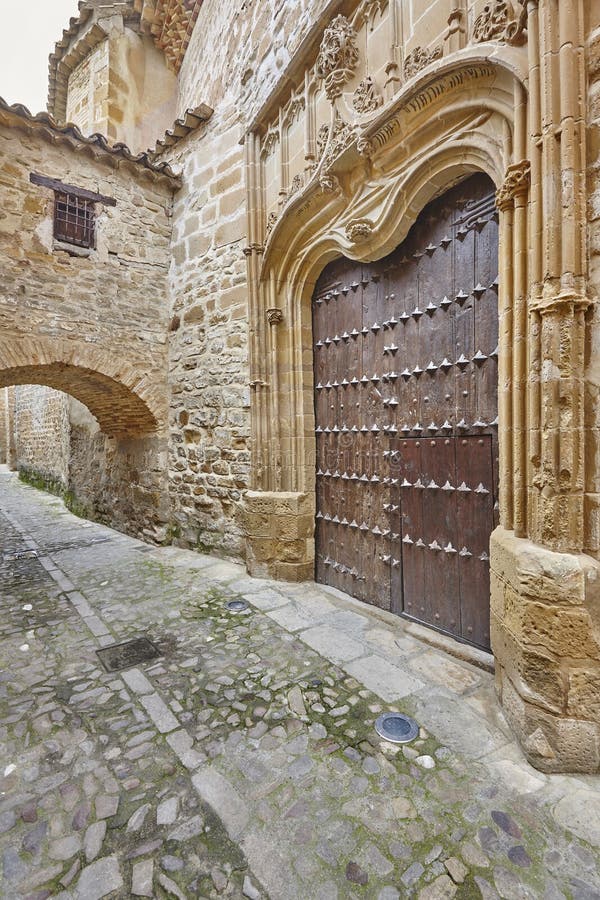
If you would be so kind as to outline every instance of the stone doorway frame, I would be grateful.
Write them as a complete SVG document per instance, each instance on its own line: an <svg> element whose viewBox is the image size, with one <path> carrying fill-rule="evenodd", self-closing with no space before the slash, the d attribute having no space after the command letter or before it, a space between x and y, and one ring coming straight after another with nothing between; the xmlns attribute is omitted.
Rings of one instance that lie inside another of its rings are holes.
<svg viewBox="0 0 600 900"><path fill-rule="evenodd" d="M491 539L492 640L499 698L530 762L547 771L599 771L600 726L593 701L570 677L577 674L575 634L582 640L590 667L600 676L600 646L596 639L599 584L593 501L585 495L584 353L588 307L585 184L585 68L583 64L583 6L577 1L566 15L552 12L549 5L528 0L527 50L498 45L486 56L469 47L428 68L425 76L401 90L360 133L344 133L333 99L328 144L306 187L287 201L269 234L261 217L260 132L246 135L248 209L252 424L252 488L246 495L247 566L251 574L294 580L314 578L314 421L310 300L319 272L338 255L365 262L382 257L399 245L426 203L472 172L483 171L496 183L500 221L499 312L500 524ZM562 51L559 67L546 65L558 39Z"/></svg>

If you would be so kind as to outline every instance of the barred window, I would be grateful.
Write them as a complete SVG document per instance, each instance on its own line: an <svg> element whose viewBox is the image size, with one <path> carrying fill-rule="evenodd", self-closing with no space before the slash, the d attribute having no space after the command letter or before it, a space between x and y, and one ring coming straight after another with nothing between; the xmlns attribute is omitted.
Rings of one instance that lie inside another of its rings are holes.
<svg viewBox="0 0 600 900"><path fill-rule="evenodd" d="M55 191L54 214L54 236L56 240L86 248L95 248L95 202L64 191Z"/></svg>
<svg viewBox="0 0 600 900"><path fill-rule="evenodd" d="M115 199L78 186L66 184L57 179L39 173L31 172L30 183L50 189L54 192L54 210L53 234L59 250L68 250L68 247L60 246L66 244L84 249L96 249L96 218L97 204L114 207L116 203ZM72 255L88 255L77 252L73 250Z"/></svg>

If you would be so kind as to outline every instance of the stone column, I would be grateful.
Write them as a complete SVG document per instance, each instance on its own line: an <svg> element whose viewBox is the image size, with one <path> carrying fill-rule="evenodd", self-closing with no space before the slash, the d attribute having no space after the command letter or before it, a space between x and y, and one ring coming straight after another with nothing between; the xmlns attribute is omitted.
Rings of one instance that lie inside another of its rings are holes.
<svg viewBox="0 0 600 900"><path fill-rule="evenodd" d="M546 771L598 772L600 762L600 565L584 553L584 425L584 355L587 310L591 303L587 281L585 171L586 117L586 79L583 48L583 0L526 0L529 62L528 161L510 167L498 197L506 233L503 240L512 245L512 261L502 269L511 282L505 286L502 311L512 327L510 357L501 364L501 412L513 432L503 436L504 466L511 466L512 504L505 494L506 512L491 541L491 628L498 691L504 710L531 763Z"/></svg>

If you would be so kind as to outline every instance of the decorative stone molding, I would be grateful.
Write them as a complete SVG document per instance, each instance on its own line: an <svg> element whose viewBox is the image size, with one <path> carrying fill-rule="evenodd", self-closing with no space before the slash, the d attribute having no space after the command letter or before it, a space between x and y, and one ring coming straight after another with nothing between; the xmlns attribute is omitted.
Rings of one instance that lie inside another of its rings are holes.
<svg viewBox="0 0 600 900"><path fill-rule="evenodd" d="M375 152L375 147L373 143L370 139L363 137L358 140L357 145L357 150L360 155L367 158L371 158Z"/></svg>
<svg viewBox="0 0 600 900"><path fill-rule="evenodd" d="M356 42L356 32L346 17L342 15L337 15L325 30L321 44L316 66L316 74L324 80L325 91L328 98L332 100L341 95L343 86L351 77L358 61L358 50Z"/></svg>
<svg viewBox="0 0 600 900"><path fill-rule="evenodd" d="M442 57L443 51L441 45L430 50L418 46L409 53L404 63L404 74L407 79L412 77L426 66Z"/></svg>
<svg viewBox="0 0 600 900"><path fill-rule="evenodd" d="M279 130L271 126L264 136L261 148L261 154L262 158L265 158L271 154L275 145L279 140Z"/></svg>
<svg viewBox="0 0 600 900"><path fill-rule="evenodd" d="M373 223L368 219L357 219L350 222L346 225L345 232L346 238L353 243L358 243L364 241L372 235L373 231Z"/></svg>
<svg viewBox="0 0 600 900"><path fill-rule="evenodd" d="M355 109L359 114L363 114L375 111L383 104L383 98L376 84L370 75L367 75L359 85L354 93L352 102Z"/></svg>
<svg viewBox="0 0 600 900"><path fill-rule="evenodd" d="M490 0L484 7L482 12L474 22L472 40L477 43L495 40L503 41L513 44L523 43L525 38L526 20L527 16L525 4L518 16L513 3L508 0Z"/></svg>
<svg viewBox="0 0 600 900"><path fill-rule="evenodd" d="M266 313L268 324L271 326L277 325L283 321L283 312L280 308L275 307L266 309Z"/></svg>
<svg viewBox="0 0 600 900"><path fill-rule="evenodd" d="M529 189L530 179L530 163L527 159L508 167L504 182L497 191L496 196L496 204L499 210L503 211L510 208L515 198L520 195L526 195Z"/></svg>

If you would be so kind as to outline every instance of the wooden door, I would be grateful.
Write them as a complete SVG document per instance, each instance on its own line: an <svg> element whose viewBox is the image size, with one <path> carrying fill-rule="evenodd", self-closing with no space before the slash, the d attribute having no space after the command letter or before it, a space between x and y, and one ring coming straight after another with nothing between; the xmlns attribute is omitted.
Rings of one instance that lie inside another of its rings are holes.
<svg viewBox="0 0 600 900"><path fill-rule="evenodd" d="M402 246L380 262L361 265L343 258L330 264L320 276L313 299L314 366L317 461L316 579L375 605L415 619L481 647L489 648L489 538L498 514L497 372L498 338L497 289L497 222L492 181L476 174L425 207Z"/></svg>

